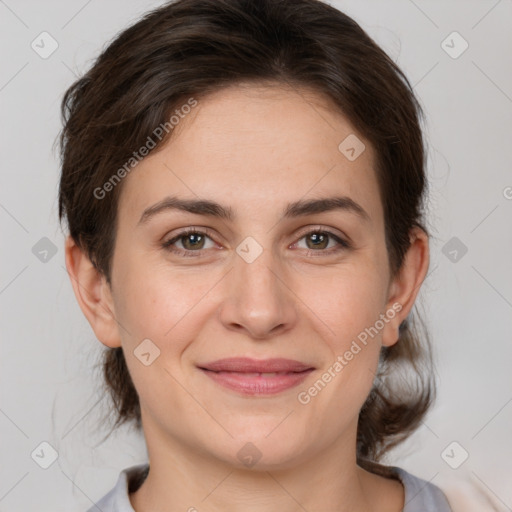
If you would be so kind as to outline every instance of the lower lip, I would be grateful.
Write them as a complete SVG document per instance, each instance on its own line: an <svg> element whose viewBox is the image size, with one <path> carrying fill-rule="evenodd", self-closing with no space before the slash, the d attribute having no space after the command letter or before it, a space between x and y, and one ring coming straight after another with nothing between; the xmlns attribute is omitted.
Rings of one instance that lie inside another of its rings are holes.
<svg viewBox="0 0 512 512"><path fill-rule="evenodd" d="M302 382L309 376L313 369L301 372L294 372L279 374L275 376L259 376L233 372L217 372L201 369L202 372L219 384L227 388L246 395L269 395L276 394L298 385Z"/></svg>

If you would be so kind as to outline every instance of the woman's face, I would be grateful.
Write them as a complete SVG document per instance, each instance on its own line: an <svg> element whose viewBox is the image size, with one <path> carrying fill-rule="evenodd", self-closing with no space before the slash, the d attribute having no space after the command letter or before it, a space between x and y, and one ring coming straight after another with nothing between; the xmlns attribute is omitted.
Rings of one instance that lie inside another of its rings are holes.
<svg viewBox="0 0 512 512"><path fill-rule="evenodd" d="M286 467L335 446L354 449L358 413L373 385L381 344L392 345L397 339L397 329L412 304L401 304L400 284L391 279L385 242L383 211L375 171L375 155L369 143L328 103L309 92L254 86L226 88L203 99L180 121L169 143L158 152L150 153L124 180L118 213L118 228L113 261L111 310L117 322L114 336L100 341L110 346L122 346L141 403L142 417L149 450L176 446L240 466L257 463L262 467ZM299 362L312 371L285 375L257 376L235 366L221 373L202 369L210 363L227 358L249 358L260 361L279 357ZM221 206L197 213L171 207L153 208L171 197L176 201L208 201ZM339 198L337 208L302 208L308 202ZM197 234L183 234L192 226ZM220 208L232 216L219 215Z"/></svg>

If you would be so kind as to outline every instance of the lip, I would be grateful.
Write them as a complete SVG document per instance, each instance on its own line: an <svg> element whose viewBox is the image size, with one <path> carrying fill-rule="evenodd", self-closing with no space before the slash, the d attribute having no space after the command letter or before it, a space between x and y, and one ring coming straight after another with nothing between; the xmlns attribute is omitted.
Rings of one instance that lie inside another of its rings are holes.
<svg viewBox="0 0 512 512"><path fill-rule="evenodd" d="M242 357L236 358L226 358L203 364L197 365L202 369L219 372L259 373L282 372L301 372L309 369L313 369L313 366L295 360L282 358L276 358L260 360Z"/></svg>
<svg viewBox="0 0 512 512"><path fill-rule="evenodd" d="M247 358L226 358L197 366L202 372L217 383L224 387L245 395L270 395L282 392L303 382L315 368L310 365L290 359L278 358L263 360L258 360Z"/></svg>

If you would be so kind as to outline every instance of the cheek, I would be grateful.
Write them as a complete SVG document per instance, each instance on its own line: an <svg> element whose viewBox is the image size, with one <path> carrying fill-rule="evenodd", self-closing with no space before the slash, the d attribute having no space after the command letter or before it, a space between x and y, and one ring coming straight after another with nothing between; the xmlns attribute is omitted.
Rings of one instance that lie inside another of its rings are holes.
<svg viewBox="0 0 512 512"><path fill-rule="evenodd" d="M131 338L142 337L153 338L161 343L170 338L175 338L182 325L187 324L188 316L201 299L201 287L191 286L190 279L188 285L184 285L181 279L156 272L152 273L135 272L123 284L120 298L117 304L119 306L120 320L125 322Z"/></svg>
<svg viewBox="0 0 512 512"><path fill-rule="evenodd" d="M338 351L344 349L347 344L366 328L375 324L384 309L386 301L386 276L375 266L354 264L327 272L313 280L304 280L298 295L302 297L307 297L306 302L312 313L325 324L325 332L329 332L329 338L333 340L333 348Z"/></svg>
<svg viewBox="0 0 512 512"><path fill-rule="evenodd" d="M323 292L318 287L316 292L310 295L308 305L318 318L316 324L321 333L326 348L323 371L310 388L302 388L299 402L312 417L322 418L323 426L319 425L319 430L324 429L326 424L331 424L332 436L339 430L350 415L356 416L371 390L377 369L381 345L381 323L377 324L386 302L385 285L385 276L375 268L358 268L354 267L333 274L325 280ZM327 413L329 421L324 421Z"/></svg>
<svg viewBox="0 0 512 512"><path fill-rule="evenodd" d="M189 286L196 283L192 275L180 277L169 272L148 269L139 265L133 265L132 271L127 276L119 287L119 295L116 305L124 353L129 372L143 403L157 411L161 403L168 403L171 410L183 408L181 392L174 378L180 383L183 379L182 356L192 340L197 339L200 334L201 325L197 317L201 309L200 299L206 293L205 286ZM149 353L149 364L145 364L144 353Z"/></svg>
<svg viewBox="0 0 512 512"><path fill-rule="evenodd" d="M210 298L214 293L213 288L223 275L223 271L198 272L193 266L178 268L174 267L168 262L162 260L151 263L151 257L135 253L118 262L118 292L116 296L116 316L121 327L120 332L125 350L133 352L145 339L152 340L162 355L155 362L158 367L165 366L170 372L181 372L182 355L193 340L200 338L205 320L213 314Z"/></svg>
<svg viewBox="0 0 512 512"><path fill-rule="evenodd" d="M386 298L386 276L380 271L378 266L351 266L351 267L330 275L330 279L325 279L323 290L317 287L307 304L321 321L316 320L325 344L326 352L324 372L320 378L329 390L322 391L322 398L317 401L317 407L328 402L333 410L333 420L337 425L340 408L348 410L358 410L366 398L371 388L377 369L381 347L382 325L379 319L385 308ZM322 389L323 383L319 383L318 388Z"/></svg>

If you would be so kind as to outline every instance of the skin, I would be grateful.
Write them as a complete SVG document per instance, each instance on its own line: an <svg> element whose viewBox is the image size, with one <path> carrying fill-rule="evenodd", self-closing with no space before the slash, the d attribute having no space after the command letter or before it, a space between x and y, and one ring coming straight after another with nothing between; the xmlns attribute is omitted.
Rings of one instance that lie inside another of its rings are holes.
<svg viewBox="0 0 512 512"><path fill-rule="evenodd" d="M232 86L207 96L180 122L168 143L145 158L124 180L118 211L118 230L113 258L112 289L69 237L66 244L66 263L78 302L99 340L108 347L122 347L140 402L151 470L143 486L129 497L136 512L190 510L263 512L276 511L399 512L405 503L402 483L368 473L356 465L356 431L358 414L371 389L381 347L394 345L398 339L398 328L411 309L428 268L428 236L420 229L411 230L411 245L399 274L391 277L385 243L383 210L374 169L375 155L369 142L325 99L311 91L254 85ZM261 359L283 357L299 360L317 368L303 384L275 395L263 397L244 396L221 387L196 368L197 364L237 355ZM307 405L299 402L296 394L309 388L350 346L353 340L397 302L402 308ZM214 200L232 208L237 218L232 222L185 212L165 211L138 226L143 210L171 194L181 198ZM366 222L350 211L338 210L284 220L280 214L288 202L345 194L361 205L370 217ZM183 257L160 246L189 226L210 229L211 236L201 244L184 236L173 247L201 252L204 257ZM349 161L337 147L350 134L355 134L367 147L355 161ZM353 247L345 249L332 239L317 248L308 232L320 227L351 241ZM160 356L147 367L133 354L138 345L147 337L160 349ZM264 250L251 264L238 255L235 248L250 235ZM249 441L261 451L261 459L249 469L237 458L237 452Z"/></svg>

